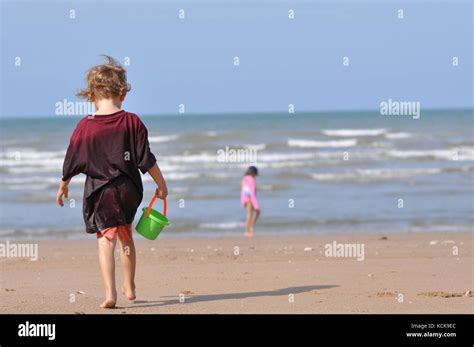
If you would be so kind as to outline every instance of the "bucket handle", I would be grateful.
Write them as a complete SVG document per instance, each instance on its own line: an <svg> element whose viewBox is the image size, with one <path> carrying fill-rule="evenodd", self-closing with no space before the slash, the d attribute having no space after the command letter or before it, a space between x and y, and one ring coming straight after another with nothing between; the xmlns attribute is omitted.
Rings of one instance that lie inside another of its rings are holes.
<svg viewBox="0 0 474 347"><path fill-rule="evenodd" d="M145 216L148 217L152 208L153 205L158 197L155 193L148 207L145 212ZM163 199L163 215L166 217L167 208L166 199Z"/></svg>

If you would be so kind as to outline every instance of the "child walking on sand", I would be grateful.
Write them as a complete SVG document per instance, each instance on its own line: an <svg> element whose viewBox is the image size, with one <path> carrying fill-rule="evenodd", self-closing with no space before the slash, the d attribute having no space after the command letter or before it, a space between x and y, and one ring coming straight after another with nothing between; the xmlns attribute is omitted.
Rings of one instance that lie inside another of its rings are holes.
<svg viewBox="0 0 474 347"><path fill-rule="evenodd" d="M258 202L256 196L256 182L255 178L258 174L258 169L254 166L250 166L247 170L242 180L241 197L241 203L247 210L246 225L246 229L244 235L247 237L252 237L254 234L254 226L260 214L260 210Z"/></svg>
<svg viewBox="0 0 474 347"><path fill-rule="evenodd" d="M131 227L134 217L143 197L143 188L140 173L149 173L157 185L156 194L161 200L167 197L167 186L149 146L147 129L138 116L122 110L121 106L130 87L127 81L125 69L116 62L113 58L106 56L107 62L89 69L86 78L88 87L78 92L78 96L86 98L95 104L96 112L80 120L72 134L63 165L63 175L56 198L58 205L63 206L63 197L68 198L68 186L73 176L83 173L86 177L83 200L83 216L87 233L96 234L98 240L99 262L105 290L105 300L100 306L104 308L115 308L117 298L115 279L115 265L114 252L118 235L121 247L120 257L123 271L123 292L129 300L135 300L135 279L136 256Z"/></svg>

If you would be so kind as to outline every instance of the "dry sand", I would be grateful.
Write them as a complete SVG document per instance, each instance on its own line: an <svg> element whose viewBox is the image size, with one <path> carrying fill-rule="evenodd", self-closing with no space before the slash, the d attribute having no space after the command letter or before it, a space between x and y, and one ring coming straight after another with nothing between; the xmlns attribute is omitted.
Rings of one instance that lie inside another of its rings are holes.
<svg viewBox="0 0 474 347"><path fill-rule="evenodd" d="M473 252L472 233L435 234L387 234L384 240L381 235L327 236L258 236L252 239L236 238L195 238L191 239L162 237L155 241L147 241L136 236L138 264L137 269L137 301L129 302L119 294L118 307L112 310L99 309L103 292L98 266L96 240L84 241L39 241L39 257L37 261L21 258L0 258L0 313L116 313L369 313L473 313L473 297L464 293L473 289ZM365 247L365 259L361 262L354 258L331 258L325 256L325 244L334 242L342 243L363 243ZM122 276L117 254L117 280L119 289ZM453 254L453 247L457 247L459 254Z"/></svg>

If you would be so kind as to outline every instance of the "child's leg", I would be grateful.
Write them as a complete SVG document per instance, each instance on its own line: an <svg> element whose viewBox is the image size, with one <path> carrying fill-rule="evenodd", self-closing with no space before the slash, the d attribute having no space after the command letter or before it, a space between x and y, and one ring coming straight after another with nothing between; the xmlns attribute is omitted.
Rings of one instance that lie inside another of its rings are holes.
<svg viewBox="0 0 474 347"><path fill-rule="evenodd" d="M115 284L115 268L114 249L115 251L116 238L110 241L105 237L101 237L98 239L99 253L99 260L101 271L102 276L105 289L106 300L100 305L103 308L111 308L115 307L117 296Z"/></svg>
<svg viewBox="0 0 474 347"><path fill-rule="evenodd" d="M120 239L121 249L120 255L124 281L123 286L123 291L129 300L136 300L135 289L135 281L134 283L136 264L136 254L134 242L131 237L128 239Z"/></svg>
<svg viewBox="0 0 474 347"><path fill-rule="evenodd" d="M254 210L255 213L253 215L252 222L251 226L252 224L252 228L251 230L253 234L253 228L256 222L257 221L260 214L260 210Z"/></svg>
<svg viewBox="0 0 474 347"><path fill-rule="evenodd" d="M244 235L249 237L253 235L253 223L252 225L253 217L253 207L250 201L248 201L245 206L246 206L247 211L246 224L246 230Z"/></svg>

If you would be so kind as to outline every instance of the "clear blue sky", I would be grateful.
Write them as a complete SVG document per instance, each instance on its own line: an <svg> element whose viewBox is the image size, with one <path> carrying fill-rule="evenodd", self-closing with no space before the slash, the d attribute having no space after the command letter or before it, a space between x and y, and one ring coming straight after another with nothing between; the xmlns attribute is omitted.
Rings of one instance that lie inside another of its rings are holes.
<svg viewBox="0 0 474 347"><path fill-rule="evenodd" d="M380 102L387 99L417 101L425 108L472 107L472 28L473 6L470 1L332 1L158 1L122 1L118 3L107 1L2 1L1 31L2 98L1 115L9 117L54 115L55 102L65 99L75 101L74 92L83 86L84 73L91 66L101 62L100 54L109 54L123 62L124 57L130 57L129 78L132 89L123 108L141 114L162 114L177 113L178 105L184 103L188 113L286 111L289 103L294 103L297 111L328 110L377 109ZM178 19L178 12L181 8L186 10L186 20ZM343 56L350 57L350 67L342 67ZM295 20L288 20L288 9L295 9ZM452 67L452 56L459 57L459 67ZM404 9L404 19L397 19L397 9ZM234 56L240 57L240 67L233 66ZM76 19L69 19L70 9L75 9ZM21 57L21 67L15 67L15 57Z"/></svg>

